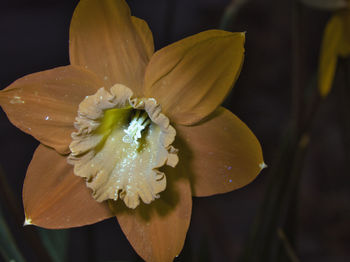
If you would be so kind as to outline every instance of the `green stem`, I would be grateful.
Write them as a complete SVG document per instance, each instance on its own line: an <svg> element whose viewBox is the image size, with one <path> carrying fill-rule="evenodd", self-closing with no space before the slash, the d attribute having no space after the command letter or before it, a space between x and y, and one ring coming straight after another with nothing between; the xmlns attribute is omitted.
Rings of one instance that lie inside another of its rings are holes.
<svg viewBox="0 0 350 262"><path fill-rule="evenodd" d="M305 90L303 70L303 55L301 31L301 7L296 0L293 7L293 81L292 114L287 134L278 153L278 158L275 159L270 170L268 185L261 208L253 226L251 233L249 237L246 250L242 258L243 261L283 261L288 258L285 255L285 248L283 248L283 258L280 257L281 240L277 238L278 227L288 228L288 231L284 230L286 237L289 241L290 247L294 246L294 241L296 233L296 227L298 204L298 197L299 187L303 165L307 148L308 135L320 103L317 87L314 80L312 83L313 96L304 104L304 98ZM305 108L306 105L310 107Z"/></svg>
<svg viewBox="0 0 350 262"><path fill-rule="evenodd" d="M234 0L236 1L231 1L231 3L226 7L221 19L219 28L223 30L227 30L230 31L233 23L236 18L239 11L245 4L249 2L249 0Z"/></svg>
<svg viewBox="0 0 350 262"><path fill-rule="evenodd" d="M290 261L293 262L298 262L300 261L297 256L292 246L289 241L284 232L280 227L278 230L278 235L283 244L284 249L287 254Z"/></svg>
<svg viewBox="0 0 350 262"><path fill-rule="evenodd" d="M39 237L33 228L24 227L22 226L24 221L24 215L21 208L18 200L13 193L4 173L2 166L0 164L0 198L3 203L3 206L7 208L14 219L16 225L15 229L17 230L19 234L23 235L24 239L28 244L34 251L37 256L38 261L52 261L48 253L45 248L42 244Z"/></svg>
<svg viewBox="0 0 350 262"><path fill-rule="evenodd" d="M0 256L1 258L2 256L5 261L10 261L25 262L25 260L18 248L13 237L9 228L2 214L2 208L0 205Z"/></svg>

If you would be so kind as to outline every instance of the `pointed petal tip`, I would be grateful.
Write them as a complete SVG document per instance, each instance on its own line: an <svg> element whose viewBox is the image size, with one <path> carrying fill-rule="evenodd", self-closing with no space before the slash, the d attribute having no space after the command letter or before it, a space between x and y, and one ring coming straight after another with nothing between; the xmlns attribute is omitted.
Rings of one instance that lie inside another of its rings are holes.
<svg viewBox="0 0 350 262"><path fill-rule="evenodd" d="M263 162L259 164L260 170L262 170L268 167L264 162Z"/></svg>
<svg viewBox="0 0 350 262"><path fill-rule="evenodd" d="M33 225L32 224L32 219L30 218L25 217L25 222L24 220L23 226Z"/></svg>

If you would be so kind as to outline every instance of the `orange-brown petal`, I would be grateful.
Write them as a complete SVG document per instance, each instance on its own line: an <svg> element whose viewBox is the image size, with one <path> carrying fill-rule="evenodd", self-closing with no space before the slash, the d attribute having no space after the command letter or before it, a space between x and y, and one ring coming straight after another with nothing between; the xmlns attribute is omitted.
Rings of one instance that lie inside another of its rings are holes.
<svg viewBox="0 0 350 262"><path fill-rule="evenodd" d="M146 21L137 17L133 16L131 18L135 28L138 33L140 38L143 42L148 59L149 61L154 52L154 42L153 35Z"/></svg>
<svg viewBox="0 0 350 262"><path fill-rule="evenodd" d="M71 140L71 133L75 130L73 126L79 103L83 100L85 96L93 94L103 83L96 75L78 67L74 66L65 66L49 70L28 75L19 79L3 90L0 91L0 104L6 113L9 119L12 123L23 131L33 136L45 145L55 148L58 152L64 154L69 152L69 144Z"/></svg>
<svg viewBox="0 0 350 262"><path fill-rule="evenodd" d="M83 179L74 175L72 166L67 163L66 158L62 156L55 151L43 145L39 145L29 166L25 179L23 189L23 201L26 219L27 224L32 224L46 228L67 228L81 226L98 222L107 218L113 216L107 204L108 203L99 203L92 198L91 194L91 190L87 188Z"/></svg>
<svg viewBox="0 0 350 262"><path fill-rule="evenodd" d="M191 173L192 192L194 196L208 196L216 194L228 192L244 186L251 182L265 166L263 159L260 143L248 127L237 117L229 111L223 108L219 108L212 114L210 119L195 126L177 126L178 135L181 140L181 144L179 153L180 161L186 161L186 169Z"/></svg>
<svg viewBox="0 0 350 262"><path fill-rule="evenodd" d="M123 231L130 243L138 254L146 261L151 262L171 262L181 252L189 225L190 221L192 206L192 201L190 185L180 161L178 165L175 169L171 168L166 168L165 173L167 173L167 189L161 194L159 199L148 205L142 204L134 210L125 208L115 203L111 204L116 214L119 223Z"/></svg>
<svg viewBox="0 0 350 262"><path fill-rule="evenodd" d="M220 105L233 86L240 72L244 56L244 49L245 33L234 33L217 30L209 30L184 39L168 46L158 51L153 55L149 64L146 69L145 82L145 88L144 92L147 97L154 97L162 106L163 111L167 114L172 121L179 124L194 124L210 114Z"/></svg>
<svg viewBox="0 0 350 262"><path fill-rule="evenodd" d="M149 60L150 54L153 53L153 39L150 31L146 23L140 19L132 18L128 6L124 0L81 0L76 8L71 22L70 31L70 58L71 64L83 66L96 73L104 80L106 89L118 83L127 86L132 89L137 96L142 95L142 85L145 68Z"/></svg>

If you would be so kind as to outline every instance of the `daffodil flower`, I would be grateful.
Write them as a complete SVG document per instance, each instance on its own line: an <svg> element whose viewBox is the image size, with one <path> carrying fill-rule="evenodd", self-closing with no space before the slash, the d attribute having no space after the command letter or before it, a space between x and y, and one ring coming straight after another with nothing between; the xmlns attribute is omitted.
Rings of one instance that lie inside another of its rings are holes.
<svg viewBox="0 0 350 262"><path fill-rule="evenodd" d="M321 48L319 65L318 76L318 85L319 91L322 97L327 96L330 91L332 87L334 77L336 69L338 57L342 57L344 58L350 56L350 9L349 2L347 0L348 6L340 10L336 11L333 15L329 20L325 28Z"/></svg>
<svg viewBox="0 0 350 262"><path fill-rule="evenodd" d="M130 15L130 10L124 0L82 0L75 9L70 28L70 65L32 74L19 79L0 92L0 103L12 123L41 142L28 168L23 187L23 201L26 219L25 224L31 224L46 228L70 228L94 223L115 216L129 241L138 254L147 261L170 261L181 252L190 221L193 196L208 196L231 191L244 186L252 181L264 166L260 144L248 127L234 115L220 105L237 79L243 62L245 34L213 30L206 31L184 39L155 52L152 34L146 22Z"/></svg>

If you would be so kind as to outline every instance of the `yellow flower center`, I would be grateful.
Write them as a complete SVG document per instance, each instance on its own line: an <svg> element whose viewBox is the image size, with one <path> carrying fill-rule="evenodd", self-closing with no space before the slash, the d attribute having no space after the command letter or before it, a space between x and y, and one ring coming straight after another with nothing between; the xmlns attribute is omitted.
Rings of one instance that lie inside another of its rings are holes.
<svg viewBox="0 0 350 262"><path fill-rule="evenodd" d="M152 98L133 98L131 90L123 85L117 84L112 87L109 92L102 88L93 95L87 97L80 103L75 125L78 131L72 134L72 141L70 145L71 153L68 158L68 162L74 165L74 174L85 178L87 186L92 189L92 196L98 201L122 199L128 207L133 208L138 206L141 198L144 203L149 203L159 197L159 193L166 189L166 175L157 169L165 165L175 166L178 161L176 149L171 146L176 134L175 129L169 124L169 120L161 111L160 105Z"/></svg>
<svg viewBox="0 0 350 262"><path fill-rule="evenodd" d="M136 110L135 114L134 115L131 120L127 129L123 129L126 134L123 138L123 142L131 144L138 146L139 145L139 141L138 141L141 137L141 132L150 124L150 120L146 112L142 112L140 116L140 110Z"/></svg>

